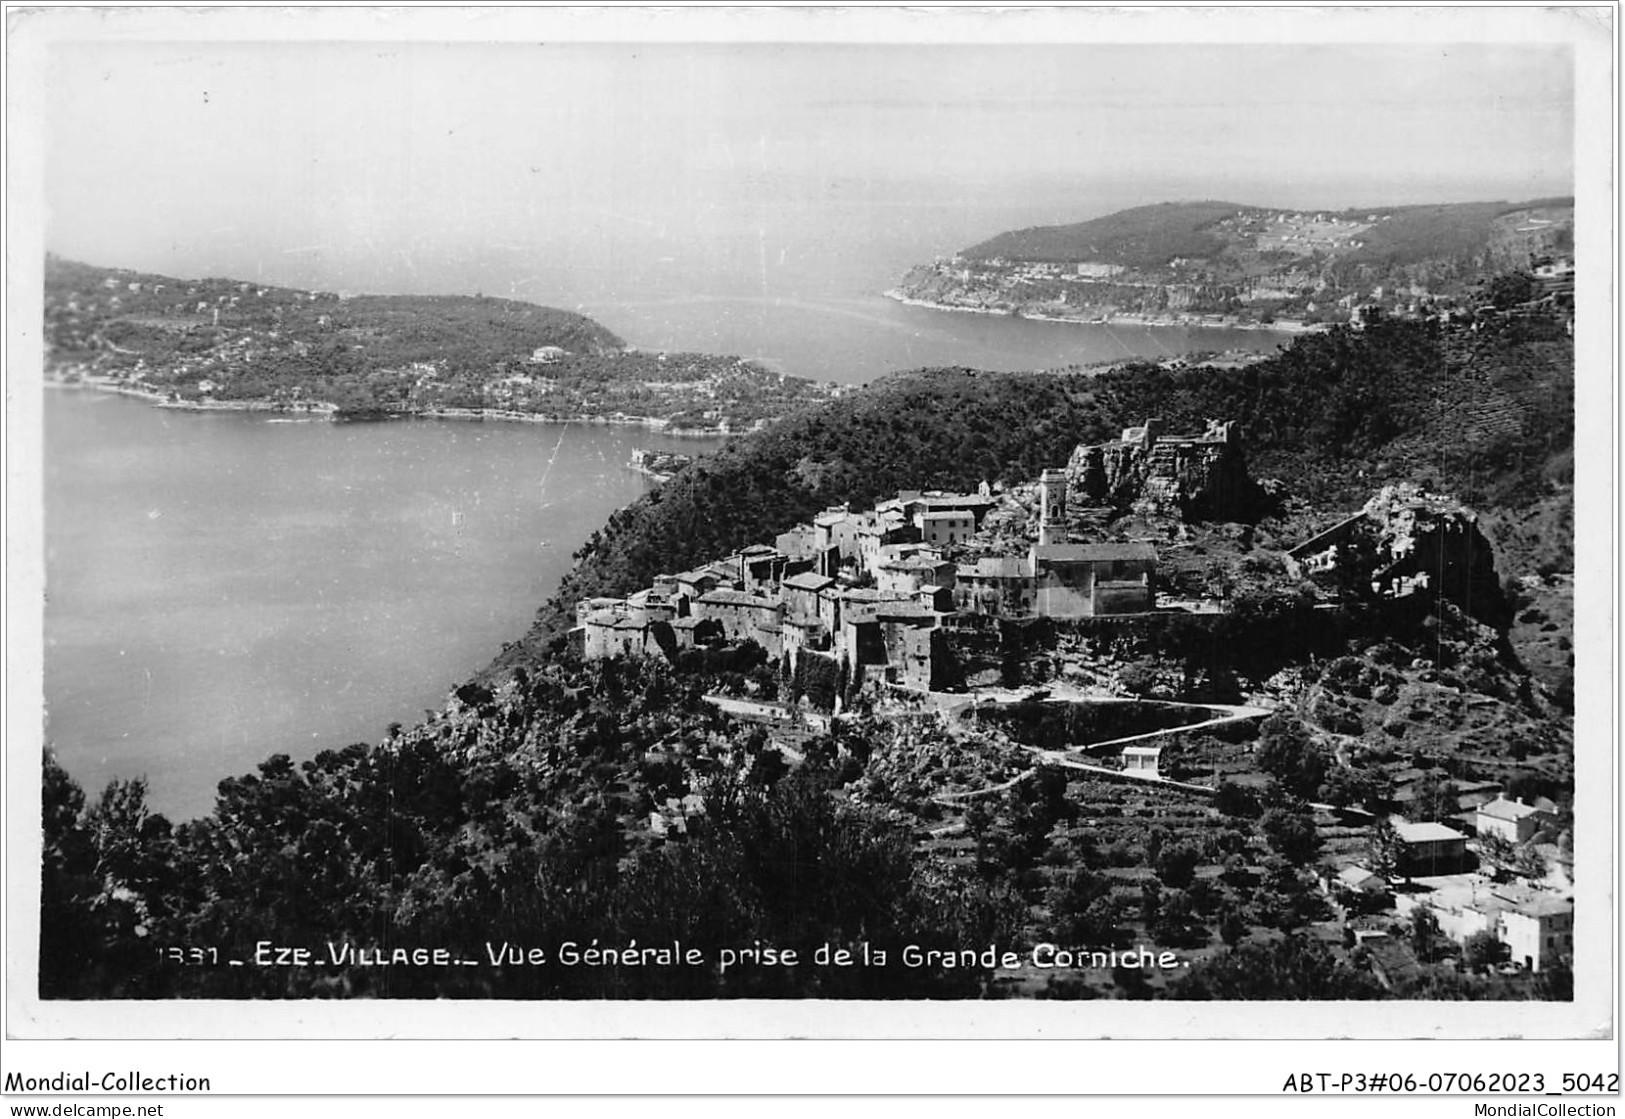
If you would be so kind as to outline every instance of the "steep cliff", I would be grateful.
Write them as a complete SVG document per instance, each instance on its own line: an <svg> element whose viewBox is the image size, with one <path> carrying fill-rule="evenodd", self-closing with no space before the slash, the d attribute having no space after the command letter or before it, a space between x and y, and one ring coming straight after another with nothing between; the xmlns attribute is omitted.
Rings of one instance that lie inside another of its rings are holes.
<svg viewBox="0 0 1625 1119"><path fill-rule="evenodd" d="M1069 490L1080 500L1144 514L1177 515L1186 520L1247 521L1259 516L1262 493L1248 473L1243 447L1235 423L1210 421L1202 434L1166 435L1159 420L1152 419L1140 427L1126 429L1121 440L1097 445L1081 445L1074 450L1067 468Z"/></svg>

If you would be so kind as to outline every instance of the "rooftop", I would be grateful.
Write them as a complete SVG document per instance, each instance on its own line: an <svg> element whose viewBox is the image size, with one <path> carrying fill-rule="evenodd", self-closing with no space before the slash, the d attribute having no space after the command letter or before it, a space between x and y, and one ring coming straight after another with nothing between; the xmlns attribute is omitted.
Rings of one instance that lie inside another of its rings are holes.
<svg viewBox="0 0 1625 1119"><path fill-rule="evenodd" d="M881 566L886 569L894 570L935 572L948 561L937 558L921 555L916 555L884 562Z"/></svg>
<svg viewBox="0 0 1625 1119"><path fill-rule="evenodd" d="M1352 888L1358 889L1369 883L1382 881L1377 875L1363 867L1356 865L1351 865L1343 868L1338 872L1337 877L1342 883Z"/></svg>
<svg viewBox="0 0 1625 1119"><path fill-rule="evenodd" d="M1087 544L1035 545L1033 549L1034 558L1039 561L1054 563L1130 561L1155 561L1157 557L1155 547L1146 543L1102 543Z"/></svg>
<svg viewBox="0 0 1625 1119"><path fill-rule="evenodd" d="M764 609L779 609L781 604L778 600L760 596L741 591L719 589L707 593L696 600L699 604L744 606Z"/></svg>
<svg viewBox="0 0 1625 1119"><path fill-rule="evenodd" d="M1514 904L1516 910L1527 915L1537 917L1555 916L1573 912L1573 903L1571 899L1554 896L1546 896Z"/></svg>
<svg viewBox="0 0 1625 1119"><path fill-rule="evenodd" d="M960 568L960 575L971 578L1025 578L1028 574L1025 560L1018 557L985 557L978 560L974 567Z"/></svg>
<svg viewBox="0 0 1625 1119"><path fill-rule="evenodd" d="M902 620L917 620L936 619L940 616L937 611L912 601L880 603L876 609L876 616L881 619Z"/></svg>
<svg viewBox="0 0 1625 1119"><path fill-rule="evenodd" d="M911 501L920 503L928 509L939 508L943 509L958 508L968 508L995 504L997 499L991 496L984 496L977 494L932 494L912 499Z"/></svg>
<svg viewBox="0 0 1625 1119"><path fill-rule="evenodd" d="M1402 842L1413 843L1465 840L1466 836L1442 824L1434 822L1403 822L1395 824L1395 831Z"/></svg>
<svg viewBox="0 0 1625 1119"><path fill-rule="evenodd" d="M837 583L833 578L816 574L812 572L804 572L785 578L782 582L782 586L792 589L817 592Z"/></svg>
<svg viewBox="0 0 1625 1119"><path fill-rule="evenodd" d="M1518 801L1509 801L1501 797L1479 806L1477 810L1479 814L1507 821L1517 821L1542 811L1534 806L1524 804Z"/></svg>
<svg viewBox="0 0 1625 1119"><path fill-rule="evenodd" d="M852 588L843 592L841 597L848 602L866 602L871 603L904 601L908 600L906 596L894 591L884 591L873 588Z"/></svg>
<svg viewBox="0 0 1625 1119"><path fill-rule="evenodd" d="M1573 912L1573 900L1548 891L1525 887L1509 886L1497 886L1493 892L1494 897L1504 902L1511 908L1530 916L1550 916Z"/></svg>

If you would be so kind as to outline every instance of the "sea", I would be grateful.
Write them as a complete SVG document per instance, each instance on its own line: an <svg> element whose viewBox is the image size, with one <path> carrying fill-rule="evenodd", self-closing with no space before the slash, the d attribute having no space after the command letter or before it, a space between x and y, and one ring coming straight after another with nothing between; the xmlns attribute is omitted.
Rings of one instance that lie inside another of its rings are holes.
<svg viewBox="0 0 1625 1119"><path fill-rule="evenodd" d="M573 553L614 510L635 500L651 483L627 465L636 446L703 454L719 440L668 437L635 427L423 420L351 424L286 420L261 413L177 412L123 396L64 389L44 393L45 737L68 772L94 797L114 778L147 777L149 805L177 820L207 813L221 778L248 773L273 752L304 759L322 750L381 739L389 722L413 723L521 633L570 567Z"/></svg>
<svg viewBox="0 0 1625 1119"><path fill-rule="evenodd" d="M44 391L45 741L93 799L111 779L146 777L149 805L178 821L208 813L221 778L249 773L273 752L304 760L323 749L379 740L392 721L410 725L525 630L595 528L652 484L627 467L634 447L704 453L716 440L670 438L636 427L429 420L344 424L245 413L179 412L92 390ZM798 375L860 384L898 370L955 365L992 369L1038 369L1203 350L1272 349L1287 339L1256 332L1063 324L906 306L881 293L928 250L890 226L866 230L862 252L816 237L667 240L604 254L557 254L523 266L498 254L448 264L440 280L356 280L367 291L483 291L580 309L638 347L737 354ZM342 289L344 275L266 277L276 282ZM938 240L967 244L970 232L950 223Z"/></svg>

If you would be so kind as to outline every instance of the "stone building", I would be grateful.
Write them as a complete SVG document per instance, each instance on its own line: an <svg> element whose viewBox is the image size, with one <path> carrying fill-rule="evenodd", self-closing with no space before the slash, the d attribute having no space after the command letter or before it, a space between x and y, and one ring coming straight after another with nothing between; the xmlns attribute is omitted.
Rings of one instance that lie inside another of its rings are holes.
<svg viewBox="0 0 1625 1119"><path fill-rule="evenodd" d="M881 560L876 572L876 586L882 591L904 596L913 596L925 586L951 589L956 579L956 565L938 555L924 552L917 552L911 555Z"/></svg>
<svg viewBox="0 0 1625 1119"><path fill-rule="evenodd" d="M1044 545L1065 544L1069 539L1067 511L1067 473L1060 469L1045 469L1040 477L1040 513L1039 544Z"/></svg>
<svg viewBox="0 0 1625 1119"><path fill-rule="evenodd" d="M920 515L920 531L923 542L933 546L952 545L967 542L975 532L974 517L970 512L961 510L932 510Z"/></svg>
<svg viewBox="0 0 1625 1119"><path fill-rule="evenodd" d="M1025 557L983 557L974 564L957 566L954 593L954 603L957 610L970 614L1009 617L1030 616L1033 612L1033 576Z"/></svg>
<svg viewBox="0 0 1625 1119"><path fill-rule="evenodd" d="M926 515L936 513L948 513L969 514L973 530L979 528L987 513L998 501L990 492L973 494L923 493L901 491L895 504L906 520L923 530L923 520ZM884 511L890 503L881 503L876 510Z"/></svg>
<svg viewBox="0 0 1625 1119"><path fill-rule="evenodd" d="M605 659L620 656L642 656L649 652L649 623L645 616L612 610L602 610L589 615L576 630L580 654L587 660Z"/></svg>
<svg viewBox="0 0 1625 1119"><path fill-rule="evenodd" d="M683 572L669 580L673 587L672 596L678 603L678 614L684 614L691 612L693 602L723 585L722 579L715 572L704 569L695 569Z"/></svg>
<svg viewBox="0 0 1625 1119"><path fill-rule="evenodd" d="M718 589L701 596L693 602L693 615L701 620L718 622L726 639L732 642L761 641L764 634L776 633L784 615L784 605L778 598L762 596L741 591Z"/></svg>
<svg viewBox="0 0 1625 1119"><path fill-rule="evenodd" d="M1029 567L1033 583L1034 612L1041 616L1061 618L1137 613L1153 609L1156 550L1146 543L1107 544L1034 545L1030 552Z"/></svg>
<svg viewBox="0 0 1625 1119"><path fill-rule="evenodd" d="M838 584L833 578L808 572L787 577L781 585L781 593L786 609L786 620L798 623L820 623L832 632L838 624Z"/></svg>
<svg viewBox="0 0 1625 1119"><path fill-rule="evenodd" d="M797 525L776 537L774 543L775 548L787 557L787 561L794 562L815 559L817 552L816 541L817 535L813 526L810 522Z"/></svg>
<svg viewBox="0 0 1625 1119"><path fill-rule="evenodd" d="M941 624L942 614L915 601L883 597L877 592L852 591L844 601L836 650L856 681L874 679L921 690L930 689L934 669L934 636Z"/></svg>
<svg viewBox="0 0 1625 1119"><path fill-rule="evenodd" d="M784 575L787 557L776 548L763 545L751 545L741 550L734 558L737 568L736 580L747 592L776 585Z"/></svg>

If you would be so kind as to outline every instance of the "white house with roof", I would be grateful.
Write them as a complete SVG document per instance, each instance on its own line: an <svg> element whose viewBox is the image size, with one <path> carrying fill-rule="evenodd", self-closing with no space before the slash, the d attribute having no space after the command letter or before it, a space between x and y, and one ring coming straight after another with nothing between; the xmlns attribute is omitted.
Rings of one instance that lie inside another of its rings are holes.
<svg viewBox="0 0 1625 1119"><path fill-rule="evenodd" d="M1535 806L1524 804L1521 798L1509 801L1503 795L1478 807L1475 813L1475 825L1477 836L1493 835L1514 844L1528 842L1549 818L1547 814Z"/></svg>
<svg viewBox="0 0 1625 1119"><path fill-rule="evenodd" d="M1541 891L1529 891L1504 897L1508 905L1500 913L1500 939L1508 948L1511 961L1536 972L1550 967L1564 957L1573 958L1573 900Z"/></svg>
<svg viewBox="0 0 1625 1119"><path fill-rule="evenodd" d="M1161 774L1159 768L1161 747L1153 745L1135 745L1124 747L1122 754L1123 767L1126 772L1161 779Z"/></svg>

